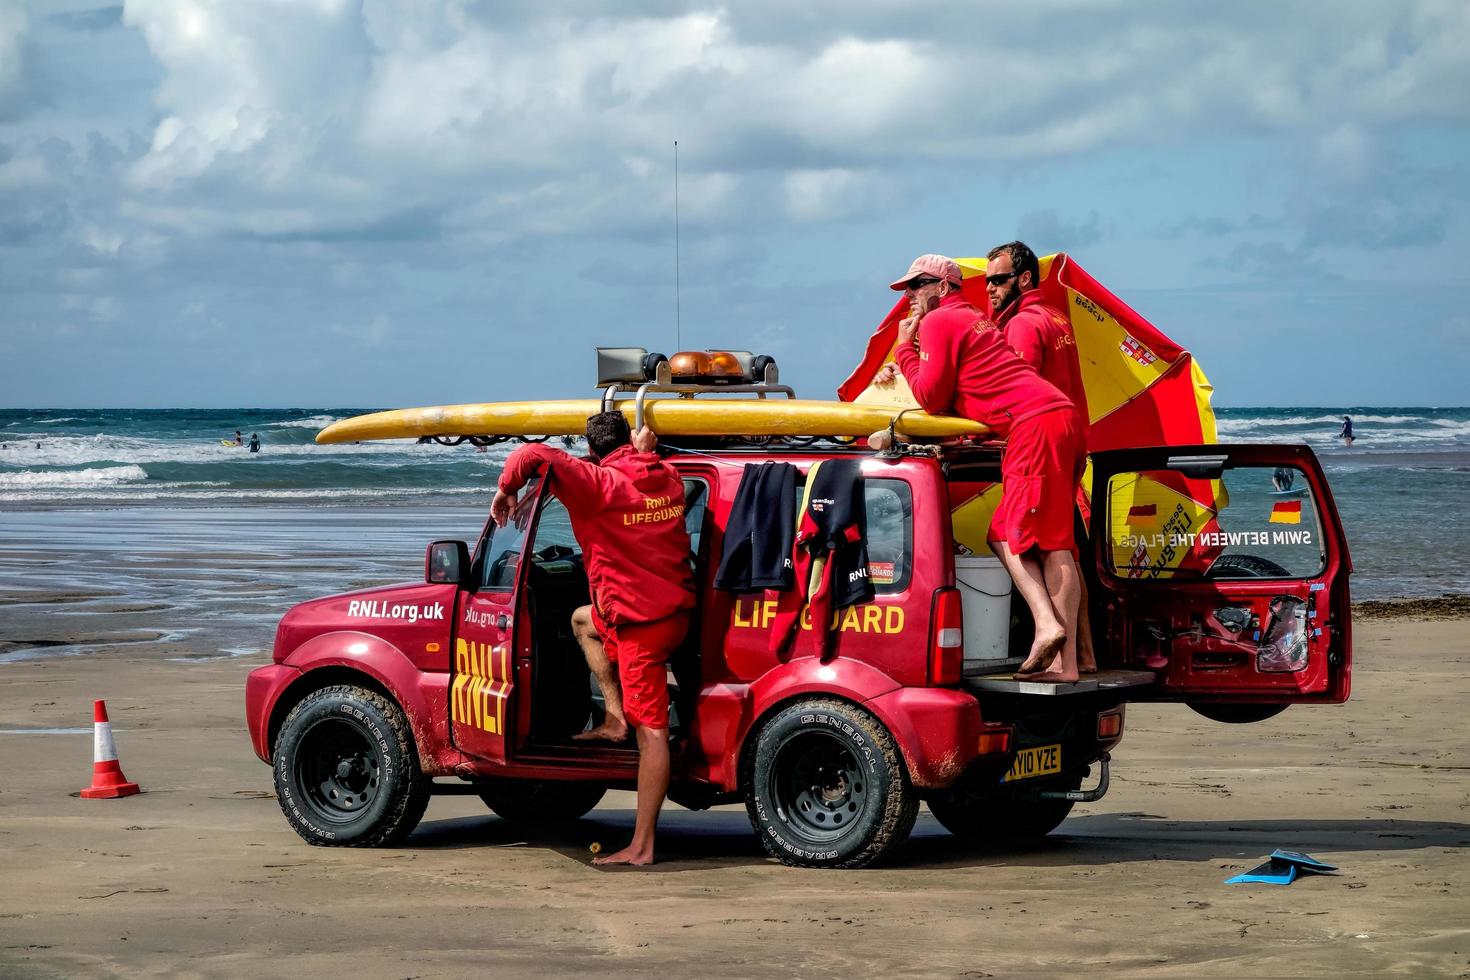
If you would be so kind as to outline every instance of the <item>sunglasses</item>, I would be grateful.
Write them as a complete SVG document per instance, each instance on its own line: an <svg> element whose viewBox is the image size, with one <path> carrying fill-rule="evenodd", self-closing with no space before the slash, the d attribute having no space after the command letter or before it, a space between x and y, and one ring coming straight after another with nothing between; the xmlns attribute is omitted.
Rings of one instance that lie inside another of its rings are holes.
<svg viewBox="0 0 1470 980"><path fill-rule="evenodd" d="M940 282L941 280L933 278L915 278L906 284L907 291L915 291L926 286Z"/></svg>
<svg viewBox="0 0 1470 980"><path fill-rule="evenodd" d="M1021 272L1015 271L1006 273L992 274L985 275L985 280L988 285L1001 285L1018 276Z"/></svg>

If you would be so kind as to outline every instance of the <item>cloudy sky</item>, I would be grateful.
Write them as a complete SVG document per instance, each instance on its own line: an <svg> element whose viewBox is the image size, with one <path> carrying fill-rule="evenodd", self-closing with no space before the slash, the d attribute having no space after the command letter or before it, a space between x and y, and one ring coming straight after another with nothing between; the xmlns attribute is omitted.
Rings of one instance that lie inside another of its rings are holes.
<svg viewBox="0 0 1470 980"><path fill-rule="evenodd" d="M589 390L596 343L675 348L673 141L679 141L680 303L683 346L740 346L774 354L802 395L828 397L893 299L885 286L920 251L972 256L1019 235L1040 252L1063 250L1201 359L1223 405L1464 405L1470 371L1470 5L1461 0L1320 3L1039 0L1030 4L743 0L722 5L671 0L541 3L528 0L129 0L121 6L0 0L0 406L378 406L574 395Z"/></svg>

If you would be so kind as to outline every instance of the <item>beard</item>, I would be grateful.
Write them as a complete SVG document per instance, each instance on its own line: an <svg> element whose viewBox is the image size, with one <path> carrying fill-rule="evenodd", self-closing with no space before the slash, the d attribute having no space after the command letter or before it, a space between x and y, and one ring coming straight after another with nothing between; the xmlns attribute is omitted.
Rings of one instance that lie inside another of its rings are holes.
<svg viewBox="0 0 1470 980"><path fill-rule="evenodd" d="M1013 278L1000 291L998 297L992 298L992 315L998 317L1002 315L1006 309L1016 301L1021 293Z"/></svg>

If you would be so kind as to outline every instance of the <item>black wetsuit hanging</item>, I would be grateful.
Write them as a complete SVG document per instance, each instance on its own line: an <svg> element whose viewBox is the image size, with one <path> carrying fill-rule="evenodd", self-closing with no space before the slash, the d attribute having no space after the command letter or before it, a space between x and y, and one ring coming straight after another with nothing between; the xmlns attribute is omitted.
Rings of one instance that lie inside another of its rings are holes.
<svg viewBox="0 0 1470 980"><path fill-rule="evenodd" d="M739 592L752 592L766 589L791 590L795 581L791 556L796 527L795 467L788 463L767 462L745 466L727 523L721 560L715 580L715 588Z"/></svg>
<svg viewBox="0 0 1470 980"><path fill-rule="evenodd" d="M815 638L815 651L820 658L828 653L833 613L849 607L873 601L875 594L869 575L866 542L866 508L860 460L828 460L813 464L807 474L794 550L796 589L781 595L771 628L770 649L781 656L789 651L801 625L803 605L810 605L809 623Z"/></svg>

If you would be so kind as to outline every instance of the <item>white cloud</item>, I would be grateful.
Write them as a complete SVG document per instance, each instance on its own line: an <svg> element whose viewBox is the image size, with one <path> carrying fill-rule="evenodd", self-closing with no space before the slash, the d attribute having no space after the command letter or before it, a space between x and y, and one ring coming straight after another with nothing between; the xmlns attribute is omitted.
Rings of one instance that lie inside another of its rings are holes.
<svg viewBox="0 0 1470 980"><path fill-rule="evenodd" d="M49 175L44 161L37 156L25 155L0 162L0 191L35 187L48 183Z"/></svg>
<svg viewBox="0 0 1470 980"><path fill-rule="evenodd" d="M836 219L864 209L879 191L871 175L842 168L820 170L794 170L785 176L786 209L792 219L798 221L814 221Z"/></svg>
<svg viewBox="0 0 1470 980"><path fill-rule="evenodd" d="M903 176L922 167L1028 162L1164 137L1183 139L1219 128L1277 130L1331 143L1345 114L1379 123L1432 116L1470 118L1470 102L1446 94L1470 89L1470 16L1464 3L1427 0L1396 8L1367 5L1301 6L1180 4L1144 21L1126 4L1045 3L1004 20L938 4L854 9L835 0L652 13L629 6L596 13L517 5L474 6L457 0L253 0L127 0L125 22L141 30L166 75L154 96L163 117L131 175L141 196L136 212L168 224L270 237L341 233L412 211L447 233L496 242L550 227L572 233L627 231L669 208L669 147L679 138L686 167L680 201L694 220L735 222L778 209L795 222L842 218L867 205L859 174L886 171Z"/></svg>
<svg viewBox="0 0 1470 980"><path fill-rule="evenodd" d="M19 76L21 65L21 54L22 42L28 26L28 16L25 4L7 0L0 4L0 95L3 95Z"/></svg>

